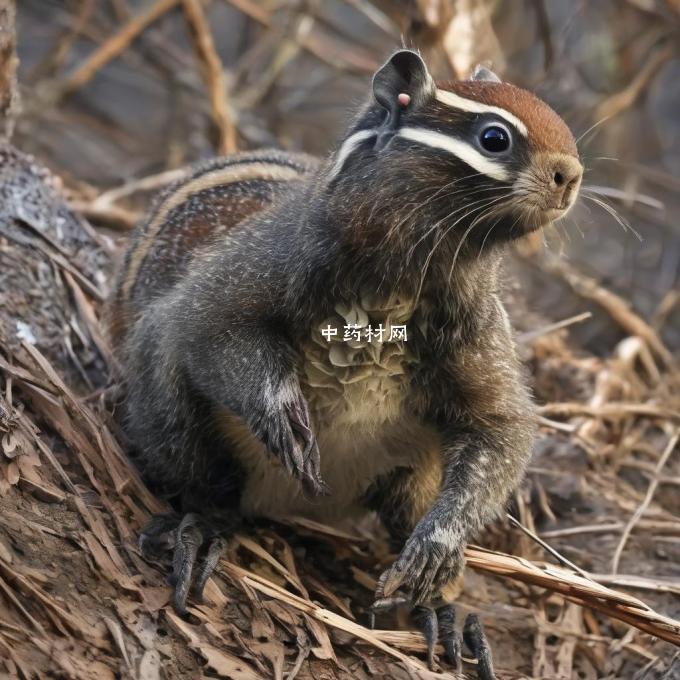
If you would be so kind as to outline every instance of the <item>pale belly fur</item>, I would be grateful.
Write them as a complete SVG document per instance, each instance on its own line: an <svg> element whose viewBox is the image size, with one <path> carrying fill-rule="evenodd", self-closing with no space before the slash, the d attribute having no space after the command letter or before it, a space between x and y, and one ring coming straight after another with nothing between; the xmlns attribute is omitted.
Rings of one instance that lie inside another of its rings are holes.
<svg viewBox="0 0 680 680"><path fill-rule="evenodd" d="M300 516L323 522L330 522L358 516L366 510L361 501L370 485L376 478L398 467L417 467L419 462L432 459L432 451L438 446L433 433L417 425L404 423L387 426L378 433L362 428L358 423L352 428L323 429L317 436L320 450L322 478L330 489L329 495L313 498L303 494L301 487L247 430L244 425L240 427L244 437L238 441L236 454L246 471L246 481L241 500L241 511L244 516L270 517L276 519L293 516ZM233 423L229 430L234 444Z"/></svg>
<svg viewBox="0 0 680 680"><path fill-rule="evenodd" d="M407 304L396 300L382 304L365 297L353 305L337 305L335 316L318 323L303 350L304 356L299 378L312 415L312 426L318 441L321 458L321 475L331 492L327 496L312 498L303 494L299 482L291 477L244 425L231 416L225 414L225 424L236 455L246 472L246 481L240 509L244 515L278 518L297 515L320 521L332 521L358 515L364 510L361 501L373 480L399 467L415 467L435 459L439 443L437 435L414 417L407 398L408 364L416 360L409 349L408 340L389 340L391 326L415 323L419 319ZM382 338L356 338L356 328L352 328L354 337L348 341L343 340L346 326L358 326L360 331L380 324L386 329ZM337 328L338 334L328 341L320 331L329 326Z"/></svg>

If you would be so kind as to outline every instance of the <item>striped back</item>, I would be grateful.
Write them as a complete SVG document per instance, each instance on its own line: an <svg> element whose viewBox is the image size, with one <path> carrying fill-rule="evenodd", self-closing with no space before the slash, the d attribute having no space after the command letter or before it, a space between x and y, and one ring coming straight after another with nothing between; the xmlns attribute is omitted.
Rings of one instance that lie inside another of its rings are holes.
<svg viewBox="0 0 680 680"><path fill-rule="evenodd" d="M168 290L182 277L192 257L201 249L208 247L215 238L228 232L244 220L269 207L277 196L284 192L290 182L299 181L316 167L317 161L310 156L270 150L237 154L197 165L188 176L169 187L158 196L148 214L132 235L109 308L109 325L114 343L119 344L124 337L130 319L141 313L145 305Z"/></svg>

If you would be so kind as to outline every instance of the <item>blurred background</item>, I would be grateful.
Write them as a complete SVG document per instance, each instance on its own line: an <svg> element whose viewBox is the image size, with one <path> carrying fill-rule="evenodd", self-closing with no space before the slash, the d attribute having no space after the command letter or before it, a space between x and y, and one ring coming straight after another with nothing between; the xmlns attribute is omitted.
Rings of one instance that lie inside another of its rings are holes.
<svg viewBox="0 0 680 680"><path fill-rule="evenodd" d="M680 619L680 461L677 455L680 382L674 355L680 347L680 0L26 0L19 0L17 22L21 107L12 142L50 168L61 180L70 206L94 225L74 246L68 239L73 222L45 219L50 244L70 260L40 259L46 244L25 240L25 174L14 177L21 240L0 241L0 284L17 298L8 342L0 332L0 354L9 356L0 407L34 417L34 453L21 459L10 446L0 460L0 516L9 517L6 544L14 546L12 570L45 568L40 598L15 589L73 662L89 668L95 649L86 636L105 618L123 621L125 648L98 641L101 663L117 678L127 651L140 669L156 648L163 654L163 678L199 677L204 666L186 647L216 652L214 629L241 655L235 662L299 674L298 678L409 678L404 665L333 630L310 652L299 613L273 604L265 643L262 622L234 576L222 571L213 606L202 609L208 631L157 616L168 597L162 574L137 558L134 535L154 501L140 486L125 486L113 472L124 458L117 445L110 413L113 361L99 320L115 260L154 192L180 175L186 164L227 152L268 146L327 154L369 91L372 72L400 45L419 48L437 79L465 78L478 62L491 66L505 79L537 92L565 118L576 135L587 171L582 199L567 219L545 233L515 245L506 262L518 343L544 417L531 467L510 508L522 523L602 583L635 594L664 616ZM598 612L598 601L581 607L542 587L468 569L459 608L482 613L503 678L677 678L679 658L671 644ZM363 623L375 578L389 559L378 529L361 527L364 548L315 542L300 528L256 531L253 538L284 563L289 559L316 600ZM110 534L99 540L110 551L125 550L124 575L98 566L98 542L85 540L90 525L61 502L72 492L48 465L19 468L14 460L40 461L45 440L51 444L88 504L75 505L86 518L94 511ZM502 519L479 540L483 546L542 563L555 557L515 526ZM32 338L80 397L59 408L35 387L56 381L28 350ZM8 633L30 668L51 671L53 657L35 643L19 612ZM39 606L49 596L87 624L80 648ZM270 564L250 544L234 547L229 560L275 581ZM80 456L103 449L95 480ZM144 575L143 604L127 579ZM59 269L85 272L77 285ZM383 628L410 627L407 621L384 620ZM565 320L570 327L555 334L549 324ZM51 526L48 539L35 533L37 525ZM334 652L350 674L331 662Z"/></svg>
<svg viewBox="0 0 680 680"><path fill-rule="evenodd" d="M489 63L503 78L537 92L567 120L577 137L587 170L586 181L621 217L584 198L571 217L547 236L552 252L565 253L583 271L624 296L641 313L657 325L672 348L680 344L680 317L676 306L680 248L678 217L680 204L680 7L679 0L514 0L510 2L464 0L213 0L202 4L202 17L191 16L174 0L21 0L18 9L18 46L24 110L14 142L48 163L86 202L103 190L229 150L272 146L326 154L342 131L355 107L367 96L371 73L398 45L419 47L438 79L465 78L476 63ZM564 318L586 309L553 280L525 267L518 276L533 308ZM589 349L602 353L623 335L594 308L595 320L574 330ZM111 225L125 231L125 221Z"/></svg>

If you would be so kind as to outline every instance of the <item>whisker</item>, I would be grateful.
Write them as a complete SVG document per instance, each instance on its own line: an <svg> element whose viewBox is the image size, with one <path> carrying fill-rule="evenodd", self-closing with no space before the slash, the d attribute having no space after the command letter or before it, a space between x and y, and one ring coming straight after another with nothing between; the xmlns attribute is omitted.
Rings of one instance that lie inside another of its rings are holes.
<svg viewBox="0 0 680 680"><path fill-rule="evenodd" d="M492 215L495 208L492 208L491 212L486 212L489 206L487 206L479 216L473 220L470 226L466 229L459 242L453 257L451 266L449 272L448 279L449 285L451 280L457 259L465 240L475 226L480 223L482 219L486 219L488 216ZM507 197L510 194L505 194L498 197L492 201L491 205Z"/></svg>
<svg viewBox="0 0 680 680"><path fill-rule="evenodd" d="M443 218L434 223L428 230L427 232L418 239L409 251L410 255L414 252L416 247L437 227L444 221L451 217L461 210L465 210L488 199L486 197L476 201L465 203L459 208L449 213ZM496 190L498 187L489 187L478 190L481 191L479 192Z"/></svg>
<svg viewBox="0 0 680 680"><path fill-rule="evenodd" d="M437 247L438 245L455 226L476 210L483 209L494 201L496 197L485 197L485 198L466 203L462 206L456 209L451 211L428 228L428 231L416 242L415 247L432 233L443 223L462 211L466 211L461 217L456 220L444 230L435 243L433 249ZM411 248L411 254L415 248Z"/></svg>
<svg viewBox="0 0 680 680"><path fill-rule="evenodd" d="M570 220L571 222L579 233L582 239L585 240L585 234L578 221L571 217Z"/></svg>
<svg viewBox="0 0 680 680"><path fill-rule="evenodd" d="M587 192L625 202L639 203L660 211L663 211L667 208L663 202L648 195L638 193L630 194L627 192L616 188L596 185L581 186L581 190Z"/></svg>
<svg viewBox="0 0 680 680"><path fill-rule="evenodd" d="M576 139L577 146L581 140L592 131L608 120L611 116L611 114L604 117L592 125Z"/></svg>
<svg viewBox="0 0 680 680"><path fill-rule="evenodd" d="M427 201L449 199L461 194L464 195L469 195L469 189L465 187L464 187L438 195L441 190L429 197L427 197ZM475 189L479 193L494 190L496 186L486 183L488 184L482 184ZM456 184L464 178L447 185ZM407 220L403 220L398 224L402 224ZM411 217L414 211L406 217Z"/></svg>
<svg viewBox="0 0 680 680"><path fill-rule="evenodd" d="M378 245L378 248L383 247L400 227L404 225L418 210L424 206L426 202L430 202L434 200L440 200L443 198L449 198L458 193L463 193L467 190L463 188L452 192L445 193L442 197L438 195L446 191L460 182L481 175L482 173L477 172L466 176L455 179L441 187L433 194L425 197L423 201L411 203L415 206L413 210L407 214L404 218L397 223L392 225ZM378 206L376 204L369 218L372 218L373 212Z"/></svg>
<svg viewBox="0 0 680 680"><path fill-rule="evenodd" d="M486 242L489 236L493 230L501 221L502 216L501 214L498 218L489 229L485 235L480 247L477 257L478 260L483 251Z"/></svg>
<svg viewBox="0 0 680 680"><path fill-rule="evenodd" d="M466 203L461 206L457 207L446 215L429 226L423 235L410 247L406 256L408 260L415 251L416 247L439 227L443 222L462 211L469 210L471 207L489 200L487 197L473 202ZM394 284L394 289L397 290L402 278L402 274L400 274ZM382 286L388 273L386 271L379 285ZM406 220L401 220L397 225L403 225ZM464 219L466 215L463 215L460 219ZM458 219L452 226L458 223ZM434 247L439 244L439 240ZM392 228L390 232L395 231Z"/></svg>
<svg viewBox="0 0 680 680"><path fill-rule="evenodd" d="M458 257L458 256L467 237L471 232L474 228L481 220L475 219L466 230L463 234L459 242L453 257L447 280L450 286L451 278L453 274ZM480 218L488 216L483 212Z"/></svg>
<svg viewBox="0 0 680 680"><path fill-rule="evenodd" d="M571 239L569 233L561 222L553 222L554 232L557 236L559 240L559 244L560 248L559 252L562 253L566 250L565 243L571 244Z"/></svg>
<svg viewBox="0 0 680 680"><path fill-rule="evenodd" d="M432 258L436 250L440 244L456 225L469 216L475 210L469 210L446 228L435 242L426 259L424 264L423 269L416 295L416 301L419 301L426 275ZM487 208L500 200L507 197L507 193L488 199L486 203L481 206L478 206L474 209L476 210L482 210L482 215ZM463 235L459 244L457 252L460 248L464 239L469 232L476 224L478 220L474 220L471 226ZM450 214L438 222L440 223L451 216Z"/></svg>
<svg viewBox="0 0 680 680"><path fill-rule="evenodd" d="M613 206L598 198L587 193L583 194L583 197L599 206L613 217L618 224L623 228L625 233L628 229L637 237L640 242L642 238L638 232L632 227L628 221L623 218Z"/></svg>

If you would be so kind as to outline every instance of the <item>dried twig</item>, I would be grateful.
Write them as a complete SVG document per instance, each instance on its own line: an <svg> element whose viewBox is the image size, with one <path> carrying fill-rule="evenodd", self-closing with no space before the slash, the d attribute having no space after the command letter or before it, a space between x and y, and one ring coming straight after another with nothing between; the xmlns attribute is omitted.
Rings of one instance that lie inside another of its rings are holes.
<svg viewBox="0 0 680 680"><path fill-rule="evenodd" d="M506 516L514 526L518 528L543 548L557 560L562 564L572 569L585 579L590 578L586 572L559 553L556 549L552 547L536 534L524 526L514 517L506 512Z"/></svg>
<svg viewBox="0 0 680 680"><path fill-rule="evenodd" d="M513 556L476 547L469 547L466 551L467 564L473 568L546 588L559 593L568 600L596 610L662 639L680 646L680 622L673 620L654 611L643 602L627 594L615 591L558 566L531 562L520 557Z"/></svg>
<svg viewBox="0 0 680 680"><path fill-rule="evenodd" d="M542 538L552 539L591 533L606 533L617 532L623 529L625 525L623 522L610 522L608 523L585 525L547 531L541 533ZM680 534L680 522L649 520L639 520L633 529L652 530L656 532L675 534Z"/></svg>
<svg viewBox="0 0 680 680"><path fill-rule="evenodd" d="M564 261L556 258L542 258L539 265L550 273L556 275L564 281L580 296L593 301L605 309L616 322L630 334L641 337L669 368L674 363L672 355L664 345L654 329L630 308L628 302L614 293L604 288L594 279L583 274Z"/></svg>
<svg viewBox="0 0 680 680"><path fill-rule="evenodd" d="M201 4L199 0L182 0L183 7L190 27L197 54L202 64L203 75L210 95L210 101L212 116L219 133L218 152L222 154L233 153L237 150L236 130L228 102L226 82L223 66L215 48L212 33Z"/></svg>
<svg viewBox="0 0 680 680"><path fill-rule="evenodd" d="M584 321L592 317L592 312L584 312L545 326L541 328L526 332L517 336L517 341L520 343L529 343L537 338L557 331L567 327Z"/></svg>
<svg viewBox="0 0 680 680"><path fill-rule="evenodd" d="M134 39L156 20L176 6L181 0L156 0L146 11L130 19L127 24L112 36L72 72L70 76L60 83L55 94L56 98L73 92L89 82L97 72L101 68L124 51Z"/></svg>
<svg viewBox="0 0 680 680"><path fill-rule="evenodd" d="M545 417L546 416L539 415L537 419L539 424L544 427L547 428L571 434L573 434L577 429L576 425L568 423L564 423L560 421L556 421Z"/></svg>
<svg viewBox="0 0 680 680"><path fill-rule="evenodd" d="M610 118L630 108L642 93L662 66L675 55L675 47L669 44L652 53L641 69L637 73L623 90L609 97L600 103L595 112L595 118L605 117Z"/></svg>
<svg viewBox="0 0 680 680"><path fill-rule="evenodd" d="M545 416L563 416L567 417L582 416L610 419L619 419L634 415L667 420L680 420L680 412L652 404L611 402L598 407L577 402L547 403L539 408L539 413Z"/></svg>
<svg viewBox="0 0 680 680"><path fill-rule="evenodd" d="M671 437L664 451L655 468L655 476L650 482L644 499L626 525L623 531L612 560L612 575L617 573L621 556L633 528L640 519L651 502L658 486L659 482L659 475L677 444L680 437L680 429L676 429L675 433Z"/></svg>
<svg viewBox="0 0 680 680"><path fill-rule="evenodd" d="M127 182L121 186L109 190L104 192L91 202L90 205L93 209L101 209L108 208L123 198L127 198L139 192L144 192L155 191L172 183L183 179L189 176L189 170L186 168L179 168L144 177Z"/></svg>
<svg viewBox="0 0 680 680"><path fill-rule="evenodd" d="M371 630L357 623L339 615L312 602L292 594L283 588L252 572L244 569L235 564L222 562L221 566L235 580L264 594L284 602L298 610L307 613L319 621L351 634L363 641L400 660L410 670L417 674L416 677L436 677L419 661L410 657L384 642Z"/></svg>
<svg viewBox="0 0 680 680"><path fill-rule="evenodd" d="M131 230L135 225L139 218L139 214L122 207L116 206L100 207L91 203L74 200L69 200L68 204L71 209L76 211L95 224L103 224L112 229L125 232Z"/></svg>
<svg viewBox="0 0 680 680"><path fill-rule="evenodd" d="M656 578L642 577L635 575L592 574L591 577L596 581L605 585L609 585L619 587L624 587L659 592L668 592L676 595L680 595L680 581L673 581L661 578Z"/></svg>
<svg viewBox="0 0 680 680"><path fill-rule="evenodd" d="M339 45L337 40L328 35L310 34L303 37L301 44L303 48L322 61L335 68L353 69L363 72L370 72L379 66L379 62L375 58L373 54L362 49L353 42L351 49L343 49L347 46L343 43ZM245 14L259 23L267 27L271 27L275 24L272 15L258 4L252 0L224 0Z"/></svg>
<svg viewBox="0 0 680 680"><path fill-rule="evenodd" d="M559 593L568 600L601 612L660 638L680 645L680 622L657 613L640 600L628 594L612 590L594 580L591 574L582 575L559 566L542 563L532 562L521 557L469 545L465 552L467 565L474 569L502 576L547 589ZM240 578L251 573L238 567L231 572Z"/></svg>

